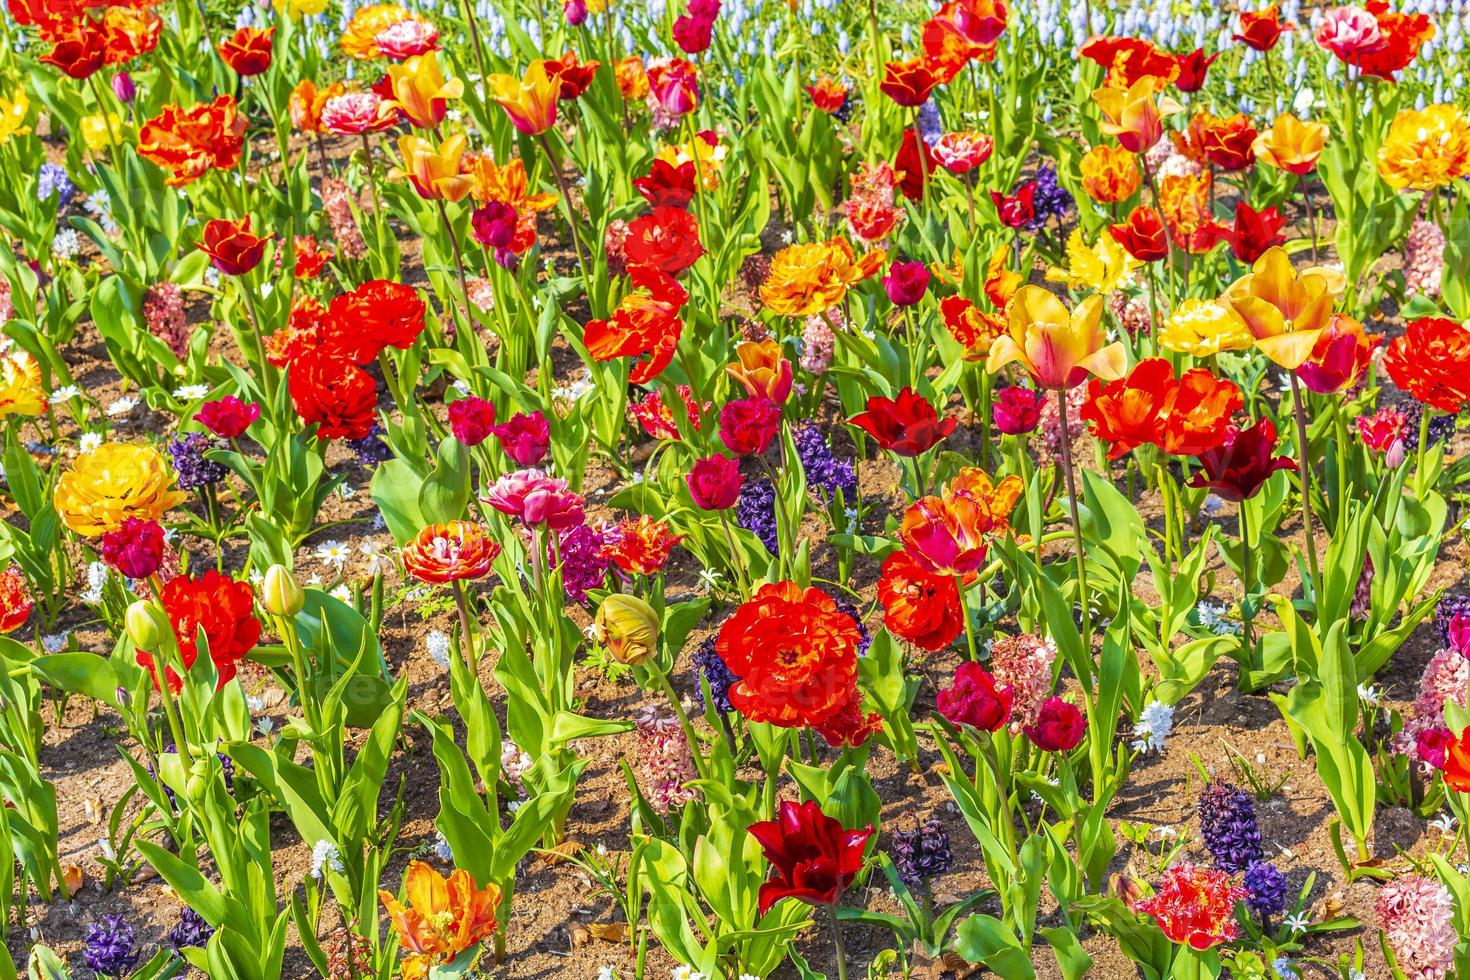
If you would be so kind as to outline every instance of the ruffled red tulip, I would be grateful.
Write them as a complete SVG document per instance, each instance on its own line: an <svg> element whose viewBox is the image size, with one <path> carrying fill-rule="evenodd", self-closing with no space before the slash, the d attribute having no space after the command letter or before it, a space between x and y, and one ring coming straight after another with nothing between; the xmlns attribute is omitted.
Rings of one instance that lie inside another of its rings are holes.
<svg viewBox="0 0 1470 980"><path fill-rule="evenodd" d="M705 251L699 239L698 219L689 211L674 207L658 207L650 214L642 216L630 223L624 248L628 264L652 267L672 276L692 266Z"/></svg>
<svg viewBox="0 0 1470 980"><path fill-rule="evenodd" d="M963 617L958 588L953 576L934 573L925 568L906 551L895 551L884 560L877 588L879 601L885 609L884 624L895 636L930 652L944 649L959 636L963 628Z"/></svg>
<svg viewBox="0 0 1470 980"><path fill-rule="evenodd" d="M507 422L495 427L494 432L503 452L517 464L524 467L537 465L550 451L551 438L548 420L539 410L531 413L516 413Z"/></svg>
<svg viewBox="0 0 1470 980"><path fill-rule="evenodd" d="M367 437L376 421L377 388L374 379L348 358L323 351L307 351L292 361L289 369L288 388L294 407L305 425L318 424L317 435L319 439L361 439Z"/></svg>
<svg viewBox="0 0 1470 980"><path fill-rule="evenodd" d="M882 281L888 298L895 306L904 307L916 304L923 298L930 281L930 274L926 266L920 262L893 262L888 274Z"/></svg>
<svg viewBox="0 0 1470 980"><path fill-rule="evenodd" d="M1450 414L1458 414L1470 401L1470 332L1453 320L1437 317L1412 320L1406 327L1406 333L1389 343L1383 360L1384 368L1395 384L1425 405Z"/></svg>
<svg viewBox="0 0 1470 980"><path fill-rule="evenodd" d="M654 209L665 208L686 208L695 195L697 174L695 164L692 159L676 166L663 159L655 159L647 176L633 179L631 183Z"/></svg>
<svg viewBox="0 0 1470 980"><path fill-rule="evenodd" d="M1054 696L1044 702L1034 723L1025 727L1024 732L1036 746L1044 751L1057 752L1070 751L1080 744L1086 730L1086 720L1076 705Z"/></svg>
<svg viewBox="0 0 1470 980"><path fill-rule="evenodd" d="M1034 181L1028 181L1017 189L1016 193L1010 196L1003 195L995 191L991 191L991 198L1001 222L1012 229L1019 229L1031 223L1035 219L1034 200L1036 185Z"/></svg>
<svg viewBox="0 0 1470 980"><path fill-rule="evenodd" d="M965 662L956 669L951 687L938 692L936 699L937 711L947 720L956 725L968 725L977 729L993 732L999 730L1008 720L1013 699L1011 686L998 687L994 677L977 663Z"/></svg>
<svg viewBox="0 0 1470 980"><path fill-rule="evenodd" d="M737 455L758 455L765 452L779 429L781 417L781 407L763 395L729 401L721 410L719 418L719 437L729 450Z"/></svg>
<svg viewBox="0 0 1470 980"><path fill-rule="evenodd" d="M736 503L743 484L738 461L718 454L695 461L687 477L687 485L694 503L702 509L715 511L728 509Z"/></svg>
<svg viewBox="0 0 1470 980"><path fill-rule="evenodd" d="M835 905L862 868L865 844L875 831L871 825L861 830L847 830L838 821L826 815L814 800L801 804L784 800L779 805L776 819L752 824L747 830L756 838L773 867L773 876L760 887L758 901L759 913L764 916L779 900L790 897L814 905Z"/></svg>
<svg viewBox="0 0 1470 980"><path fill-rule="evenodd" d="M1012 385L1002 389L995 395L992 405L992 418L998 431L1007 435L1024 435L1035 431L1040 421L1041 409L1045 402L1044 392Z"/></svg>
<svg viewBox="0 0 1470 980"><path fill-rule="evenodd" d="M239 75L247 77L262 74L269 68L272 58L272 47L275 28L271 27L263 30L243 27L219 44L217 51L222 60Z"/></svg>
<svg viewBox="0 0 1470 980"><path fill-rule="evenodd" d="M1255 496L1270 476L1278 470L1297 471L1297 464L1287 457L1272 457L1276 447L1277 435L1274 425L1269 419L1262 419L1246 430L1230 425L1220 446L1197 455L1203 469L1189 482L1192 487L1210 489L1222 498L1237 503Z"/></svg>
<svg viewBox="0 0 1470 980"><path fill-rule="evenodd" d="M1470 793L1470 726L1461 731L1457 739L1446 747L1446 757L1443 774L1446 785L1454 791L1462 793Z"/></svg>
<svg viewBox="0 0 1470 980"><path fill-rule="evenodd" d="M950 435L958 422L953 417L941 418L933 406L910 387L905 387L898 394L897 400L875 395L867 400L867 410L849 419L849 423L868 433L884 449L906 457L915 457L931 449Z"/></svg>
<svg viewBox="0 0 1470 980"><path fill-rule="evenodd" d="M86 80L103 65L107 54L106 35L89 17L81 16L76 19L65 23L63 27L51 33L52 48L40 57L39 61L52 65L72 79Z"/></svg>
<svg viewBox="0 0 1470 980"><path fill-rule="evenodd" d="M246 403L234 395L227 395L216 400L203 403L194 418L217 436L224 439L234 439L240 437L261 415L261 406L257 403Z"/></svg>

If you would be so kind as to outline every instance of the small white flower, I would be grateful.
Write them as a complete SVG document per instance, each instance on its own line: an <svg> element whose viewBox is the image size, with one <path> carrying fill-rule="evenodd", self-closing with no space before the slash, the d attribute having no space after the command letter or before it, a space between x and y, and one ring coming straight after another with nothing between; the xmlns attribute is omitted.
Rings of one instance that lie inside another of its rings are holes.
<svg viewBox="0 0 1470 980"><path fill-rule="evenodd" d="M138 399L132 396L122 396L109 404L105 409L105 414L111 417L116 417L128 414L138 403Z"/></svg>
<svg viewBox="0 0 1470 980"><path fill-rule="evenodd" d="M1131 744L1135 750L1146 753L1151 752L1162 752L1165 740L1172 731L1174 708L1154 699L1145 707L1141 717L1134 727L1135 741Z"/></svg>
<svg viewBox="0 0 1470 980"><path fill-rule="evenodd" d="M329 540L317 546L315 553L317 559L338 569L342 569L352 552L351 547L338 540Z"/></svg>
<svg viewBox="0 0 1470 980"><path fill-rule="evenodd" d="M173 391L173 396L184 401L191 401L200 400L206 397L210 391L209 386L202 384L183 385Z"/></svg>
<svg viewBox="0 0 1470 980"><path fill-rule="evenodd" d="M274 720L267 716L256 719L254 727L258 734L264 737L268 737L274 731Z"/></svg>
<svg viewBox="0 0 1470 980"><path fill-rule="evenodd" d="M92 452L102 444L103 440L102 434L97 432L89 432L83 434L78 441L78 451L83 454Z"/></svg>
<svg viewBox="0 0 1470 980"><path fill-rule="evenodd" d="M704 973L694 970L694 968L689 966L679 966L674 969L671 974L671 980L709 980Z"/></svg>
<svg viewBox="0 0 1470 980"><path fill-rule="evenodd" d="M67 645L69 637L69 632L62 632L62 633L43 635L42 640L43 648L49 653L57 653L64 649Z"/></svg>
<svg viewBox="0 0 1470 980"><path fill-rule="evenodd" d="M394 565L394 553L381 542L372 540L368 540L359 545L359 552L367 558L369 571L374 574L389 571Z"/></svg>
<svg viewBox="0 0 1470 980"><path fill-rule="evenodd" d="M448 863L452 863L453 859L452 849L442 832L436 831L435 840L433 847L434 853L442 861Z"/></svg>
<svg viewBox="0 0 1470 980"><path fill-rule="evenodd" d="M49 397L49 402L54 405L63 403L78 396L80 392L79 388L75 385L67 385L54 390Z"/></svg>
<svg viewBox="0 0 1470 980"><path fill-rule="evenodd" d="M1283 918L1283 924L1294 933L1301 933L1306 931L1311 924L1307 916L1302 913L1294 913Z"/></svg>
<svg viewBox="0 0 1470 980"><path fill-rule="evenodd" d="M452 386L456 392L462 396L467 396L472 392L468 384L462 380L457 379L453 382Z"/></svg>
<svg viewBox="0 0 1470 980"><path fill-rule="evenodd" d="M1360 683L1357 688L1357 695L1362 702L1370 707L1376 707L1379 705L1381 696L1379 688L1369 683Z"/></svg>
<svg viewBox="0 0 1470 980"><path fill-rule="evenodd" d="M698 578L703 589L707 591L714 591L719 589L720 585L723 580L723 576L717 571L709 568L702 568L699 573Z"/></svg>
<svg viewBox="0 0 1470 980"><path fill-rule="evenodd" d="M117 854L115 849L107 838L103 836L98 842L100 850L104 859L110 862L116 860Z"/></svg>
<svg viewBox="0 0 1470 980"><path fill-rule="evenodd" d="M312 849L312 856L311 875L319 881L323 879L325 872L330 871L341 874L344 870L340 855L334 843L328 839L317 840Z"/></svg>
<svg viewBox="0 0 1470 980"><path fill-rule="evenodd" d="M358 491L348 483L342 482L337 487L335 492L340 499L344 500L348 500L352 499L356 496Z"/></svg>
<svg viewBox="0 0 1470 980"><path fill-rule="evenodd" d="M1158 834L1162 838L1170 838L1177 837L1177 831L1174 827L1167 825L1160 825L1155 828Z"/></svg>
<svg viewBox="0 0 1470 980"><path fill-rule="evenodd" d="M511 800L506 803L507 812L513 814L519 810L522 805L522 801L518 800Z"/></svg>
<svg viewBox="0 0 1470 980"><path fill-rule="evenodd" d="M449 665L450 637L440 630L434 630L425 635L425 645L430 656L440 667L447 670Z"/></svg>
<svg viewBox="0 0 1470 980"><path fill-rule="evenodd" d="M101 601L108 574L108 567L102 562L95 561L90 563L87 568L87 587L80 595L81 601L89 605L94 605Z"/></svg>
<svg viewBox="0 0 1470 980"><path fill-rule="evenodd" d="M51 252L56 258L64 260L74 258L80 250L80 239L78 234L74 229L65 228L57 231L51 246Z"/></svg>
<svg viewBox="0 0 1470 980"><path fill-rule="evenodd" d="M1366 980L1366 976L1364 972L1355 968L1350 968L1348 975L1348 980Z"/></svg>
<svg viewBox="0 0 1470 980"><path fill-rule="evenodd" d="M345 604L350 604L352 600L352 595L351 591L346 584L340 584L328 592L332 597Z"/></svg>
<svg viewBox="0 0 1470 980"><path fill-rule="evenodd" d="M1442 836L1452 836L1455 832L1457 825L1457 819L1451 814L1446 812L1440 814L1430 821L1430 826L1439 832Z"/></svg>
<svg viewBox="0 0 1470 980"><path fill-rule="evenodd" d="M617 980L617 974L616 969L612 966L603 966L599 968L596 978L596 980Z"/></svg>

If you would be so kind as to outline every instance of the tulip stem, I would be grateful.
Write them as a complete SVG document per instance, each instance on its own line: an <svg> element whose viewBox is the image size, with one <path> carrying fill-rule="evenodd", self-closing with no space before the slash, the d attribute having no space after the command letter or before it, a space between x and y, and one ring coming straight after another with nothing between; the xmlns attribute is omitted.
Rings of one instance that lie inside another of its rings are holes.
<svg viewBox="0 0 1470 980"><path fill-rule="evenodd" d="M541 133L542 146L547 156L549 166L558 184L570 235L578 263L578 274L586 278L589 274L578 231L569 189L560 165L552 151L548 135Z"/></svg>
<svg viewBox="0 0 1470 980"><path fill-rule="evenodd" d="M1311 259L1315 266L1318 261L1318 244L1317 223L1315 214L1306 180L1305 174L1298 174L1298 180L1299 188L1303 196L1308 224L1308 229L1311 255Z"/></svg>
<svg viewBox="0 0 1470 980"><path fill-rule="evenodd" d="M467 598L464 593L461 581L455 580L452 585L460 628L461 653L472 678L478 678L478 658L471 629L467 606Z"/></svg>
<svg viewBox="0 0 1470 980"><path fill-rule="evenodd" d="M1429 437L1429 427L1432 411L1427 405L1422 405L1418 428L1418 443L1416 449L1416 461L1414 479L1415 497L1422 501L1424 493L1424 471L1425 459Z"/></svg>
<svg viewBox="0 0 1470 980"><path fill-rule="evenodd" d="M955 580L964 629L967 641L968 652L971 662L979 663L977 643L966 596L964 577L956 574Z"/></svg>
<svg viewBox="0 0 1470 980"><path fill-rule="evenodd" d="M239 284L245 299L246 312L249 320L262 387L267 397L268 404L274 405L274 379L270 372L271 366L266 355L260 321L253 290L249 283L242 277Z"/></svg>
<svg viewBox="0 0 1470 980"><path fill-rule="evenodd" d="M1242 637L1242 671L1255 668L1253 633L1254 606L1251 601L1252 582L1251 553L1251 544L1249 532L1247 502L1242 500L1238 507L1238 520L1241 545L1241 567L1242 589L1241 611L1243 624ZM1244 678L1240 688L1245 689Z"/></svg>
<svg viewBox="0 0 1470 980"><path fill-rule="evenodd" d="M927 203L929 193L928 182L929 178L927 156L927 147L923 140L919 122L919 112L916 107L913 122L913 131L915 138L915 150L919 160L919 166L921 177L921 187L920 202L921 206Z"/></svg>
<svg viewBox="0 0 1470 980"><path fill-rule="evenodd" d="M474 48L480 75L479 81L482 86L488 85L490 76L487 70L484 48L481 40L473 7L472 0L463 0L463 7L472 43Z"/></svg>
<svg viewBox="0 0 1470 980"><path fill-rule="evenodd" d="M718 511L725 539L730 550L732 562L735 569L738 585L741 591L742 600L750 595L750 587L743 554L737 547L730 528L728 518L728 509L722 509Z"/></svg>
<svg viewBox="0 0 1470 980"><path fill-rule="evenodd" d="M1291 380L1301 468L1300 473L1302 523L1305 536L1311 580L1311 596L1314 602L1317 596L1320 576L1313 526L1311 502L1311 468L1308 448L1307 427L1304 399L1296 372L1291 372Z"/></svg>
<svg viewBox="0 0 1470 980"><path fill-rule="evenodd" d="M1071 436L1068 420L1067 392L1063 389L1057 389L1058 418L1061 440L1060 453L1068 495L1069 510L1074 542L1078 575L1079 596L1082 612L1083 639L1087 652L1091 656L1091 620L1085 560L1081 531L1073 466Z"/></svg>
<svg viewBox="0 0 1470 980"><path fill-rule="evenodd" d="M835 899L832 904L826 906L827 914L833 938L833 942L837 965L837 972L838 980L847 980L847 962L844 945L841 934L840 924L837 914L837 903ZM836 899L840 900L840 891Z"/></svg>
<svg viewBox="0 0 1470 980"><path fill-rule="evenodd" d="M368 135L366 132L360 134L364 154L365 166L374 209L374 248L381 253L382 247L383 215L376 180L376 171Z"/></svg>
<svg viewBox="0 0 1470 980"><path fill-rule="evenodd" d="M465 316L467 323L472 322L472 313L473 305L469 295L466 275L461 248L457 235L447 213L443 199L439 198L436 202L441 220L449 237L455 262L458 279L465 304Z"/></svg>

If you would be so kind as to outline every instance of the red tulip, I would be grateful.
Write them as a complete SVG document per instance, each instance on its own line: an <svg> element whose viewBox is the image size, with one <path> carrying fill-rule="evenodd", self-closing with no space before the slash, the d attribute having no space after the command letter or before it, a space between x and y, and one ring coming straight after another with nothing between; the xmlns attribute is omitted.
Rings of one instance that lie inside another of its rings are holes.
<svg viewBox="0 0 1470 980"><path fill-rule="evenodd" d="M901 62L886 62L884 76L879 89L900 106L915 108L926 102L939 80L924 57Z"/></svg>
<svg viewBox="0 0 1470 980"><path fill-rule="evenodd" d="M1233 34L1233 38L1258 51L1266 52L1275 47L1284 31L1293 30L1292 25L1281 23L1279 19L1280 10L1276 4L1262 10L1253 12L1244 12L1240 14L1241 32Z"/></svg>
<svg viewBox="0 0 1470 980"><path fill-rule="evenodd" d="M485 399L471 395L459 399L451 403L448 408L448 415L451 431L455 439L465 446L471 447L479 445L494 431L495 409L493 403Z"/></svg>
<svg viewBox="0 0 1470 980"><path fill-rule="evenodd" d="M1211 247L1220 240L1228 241L1237 259L1244 263L1253 264L1272 247L1284 243L1286 239L1282 232L1287 221L1274 206L1258 212L1243 200L1236 203L1234 224L1230 228L1210 222L1201 229L1201 234L1206 247Z"/></svg>
<svg viewBox="0 0 1470 980"><path fill-rule="evenodd" d="M1086 730L1086 722L1080 710L1073 704L1055 696L1042 703L1036 722L1024 729L1025 733L1037 747L1044 751L1061 752L1070 751L1080 743Z"/></svg>
<svg viewBox="0 0 1470 980"><path fill-rule="evenodd" d="M1269 477L1278 470L1297 470L1297 464L1289 458L1273 456L1277 438L1275 427L1269 419L1262 419L1249 429L1240 429L1233 425L1227 428L1223 444L1198 455L1203 468L1189 483L1194 488L1209 488L1222 498L1237 503L1255 496Z"/></svg>
<svg viewBox="0 0 1470 980"><path fill-rule="evenodd" d="M1194 51L1189 54L1176 56L1179 72L1174 84L1181 92L1192 93L1199 91L1203 88L1208 70L1220 53L1206 56L1202 48Z"/></svg>
<svg viewBox="0 0 1470 980"><path fill-rule="evenodd" d="M687 484L692 498L697 506L704 510L726 510L736 503L743 484L738 461L719 454L698 460L694 463L687 477Z"/></svg>
<svg viewBox="0 0 1470 980"><path fill-rule="evenodd" d="M267 70L271 64L274 27L262 30L242 27L218 45L217 51L222 60L239 75L248 77L261 74Z"/></svg>
<svg viewBox="0 0 1470 980"><path fill-rule="evenodd" d="M261 406L256 403L246 403L234 395L227 395L219 399L203 403L194 418L213 433L223 439L234 439L241 435L261 416Z"/></svg>
<svg viewBox="0 0 1470 980"><path fill-rule="evenodd" d="M271 236L257 237L251 231L251 218L247 216L237 221L214 219L205 224L198 248L209 256L213 265L223 274L237 276L246 274L258 265L263 255L264 249Z"/></svg>
<svg viewBox="0 0 1470 980"><path fill-rule="evenodd" d="M101 553L105 562L125 576L132 579L144 579L156 573L162 562L164 549L164 529L155 521L129 517L124 519L120 527L103 535L101 539Z"/></svg>
<svg viewBox="0 0 1470 980"><path fill-rule="evenodd" d="M991 197L1001 222L1010 228L1018 229L1030 223L1035 218L1034 201L1036 186L1035 181L1029 181L1024 184L1010 197L991 190Z"/></svg>
<svg viewBox="0 0 1470 980"><path fill-rule="evenodd" d="M730 451L738 455L763 454L778 430L781 418L781 408L766 397L754 396L749 398L732 400L722 408L719 418L719 435L721 440Z"/></svg>
<svg viewBox="0 0 1470 980"><path fill-rule="evenodd" d="M894 262L888 274L882 281L889 299L895 306L906 307L918 303L925 293L930 281L930 273L922 262Z"/></svg>
<svg viewBox="0 0 1470 980"><path fill-rule="evenodd" d="M752 824L748 830L759 842L766 857L773 865L774 875L760 887L758 903L761 916L782 899L790 897L814 905L835 905L862 867L864 846L875 831L871 825L861 830L844 829L840 822L826 815L814 800L799 804L785 800L779 805L776 819Z"/></svg>
<svg viewBox="0 0 1470 980"><path fill-rule="evenodd" d="M646 176L634 179L632 184L653 208L686 208L695 194L696 168L692 160L676 166L664 160L656 159L651 166L650 171Z"/></svg>
<svg viewBox="0 0 1470 980"><path fill-rule="evenodd" d="M1162 260L1168 256L1168 243L1163 222L1156 210L1140 204L1131 211L1126 222L1108 225L1109 234L1135 259L1141 262L1150 262Z"/></svg>
<svg viewBox="0 0 1470 980"><path fill-rule="evenodd" d="M849 422L871 435L882 448L906 457L916 457L932 448L951 434L957 423L954 418L941 418L933 406L909 386L899 392L897 399L874 396L868 399L866 411L852 417Z"/></svg>
<svg viewBox="0 0 1470 980"><path fill-rule="evenodd" d="M968 725L981 730L994 732L1000 729L1008 720L1013 699L1012 687L997 687L994 677L977 663L965 662L956 669L952 686L939 692L936 699L936 708L945 719L956 725Z"/></svg>

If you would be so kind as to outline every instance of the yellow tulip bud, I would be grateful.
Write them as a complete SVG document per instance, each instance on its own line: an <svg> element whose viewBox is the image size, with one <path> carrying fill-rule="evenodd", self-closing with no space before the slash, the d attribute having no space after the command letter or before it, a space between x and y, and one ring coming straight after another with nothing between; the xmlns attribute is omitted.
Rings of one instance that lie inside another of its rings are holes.
<svg viewBox="0 0 1470 980"><path fill-rule="evenodd" d="M292 618L304 608L304 592L290 571L282 565L276 563L268 569L265 575L260 601L263 608L271 615Z"/></svg>
<svg viewBox="0 0 1470 980"><path fill-rule="evenodd" d="M635 667L650 659L656 651L660 623L657 613L647 602L634 596L613 593L605 599L598 609L595 620L597 637L620 663Z"/></svg>
<svg viewBox="0 0 1470 980"><path fill-rule="evenodd" d="M151 652L158 650L160 645L169 634L171 625L165 612L157 603L146 600L137 600L127 607L125 618L126 631L137 649Z"/></svg>

